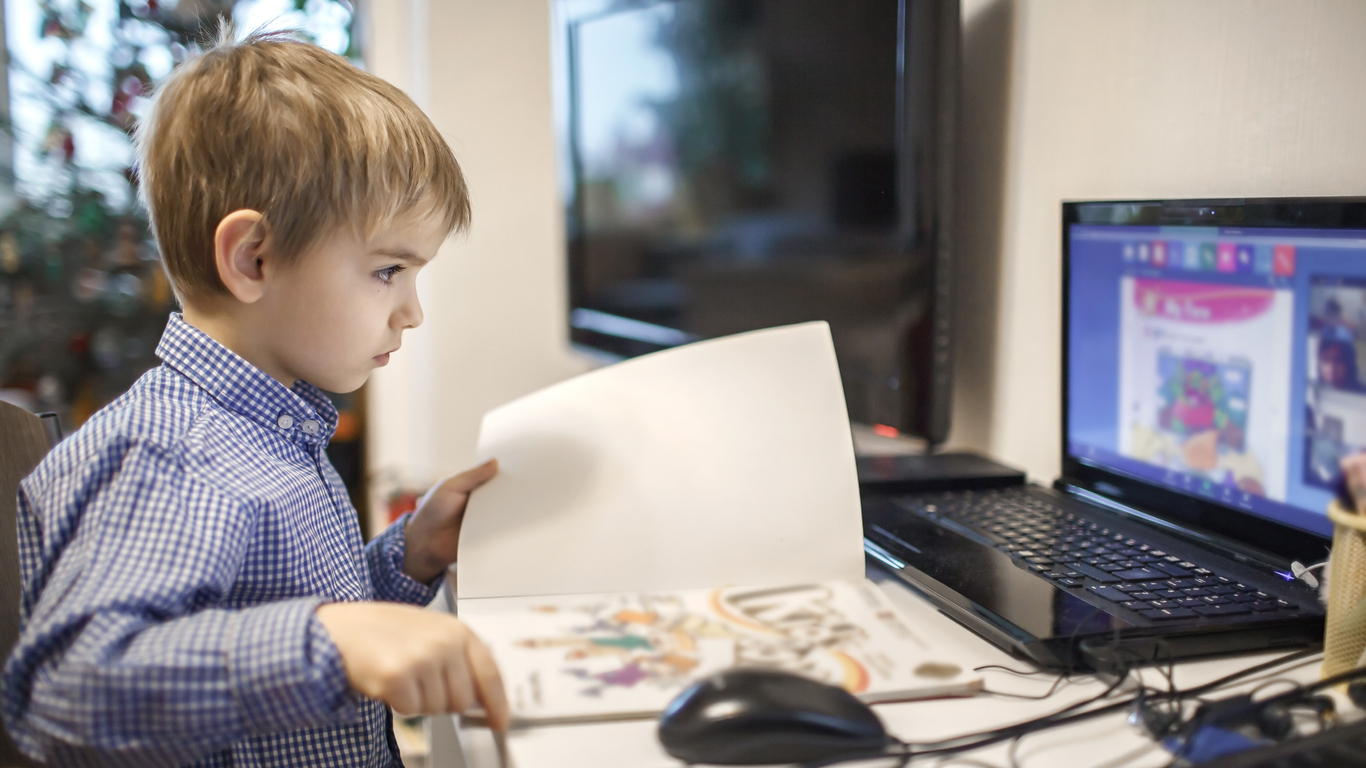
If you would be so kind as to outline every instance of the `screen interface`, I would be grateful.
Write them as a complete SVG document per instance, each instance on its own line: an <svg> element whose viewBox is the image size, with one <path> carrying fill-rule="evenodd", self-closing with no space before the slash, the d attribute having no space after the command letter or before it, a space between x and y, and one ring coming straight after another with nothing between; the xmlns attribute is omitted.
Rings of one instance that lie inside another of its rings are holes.
<svg viewBox="0 0 1366 768"><path fill-rule="evenodd" d="M1320 534L1332 533L1326 514L1342 457L1366 450L1366 231L1283 229L1073 225L1069 226L1069 354L1068 451L1079 461L1155 482L1181 492Z"/></svg>

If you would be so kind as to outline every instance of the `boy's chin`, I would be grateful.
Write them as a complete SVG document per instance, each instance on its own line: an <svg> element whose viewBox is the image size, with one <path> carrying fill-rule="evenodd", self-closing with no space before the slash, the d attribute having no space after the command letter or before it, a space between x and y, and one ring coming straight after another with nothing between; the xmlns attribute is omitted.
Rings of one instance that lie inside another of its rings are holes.
<svg viewBox="0 0 1366 768"><path fill-rule="evenodd" d="M338 394L347 394L355 391L365 384L370 375L369 370L363 374L340 375L333 377L328 377L323 381L309 381L322 390Z"/></svg>

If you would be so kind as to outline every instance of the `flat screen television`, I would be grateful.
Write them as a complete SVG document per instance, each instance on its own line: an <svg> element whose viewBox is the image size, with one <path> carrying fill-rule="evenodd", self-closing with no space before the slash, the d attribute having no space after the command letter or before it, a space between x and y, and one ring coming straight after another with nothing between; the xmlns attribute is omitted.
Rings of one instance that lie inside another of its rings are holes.
<svg viewBox="0 0 1366 768"><path fill-rule="evenodd" d="M561 79L558 95L567 221L571 342L622 358L711 337L807 320L827 320L834 338L851 419L941 442L948 432L950 399L949 282L952 258L954 139L957 107L959 0L562 0L556 9Z"/></svg>

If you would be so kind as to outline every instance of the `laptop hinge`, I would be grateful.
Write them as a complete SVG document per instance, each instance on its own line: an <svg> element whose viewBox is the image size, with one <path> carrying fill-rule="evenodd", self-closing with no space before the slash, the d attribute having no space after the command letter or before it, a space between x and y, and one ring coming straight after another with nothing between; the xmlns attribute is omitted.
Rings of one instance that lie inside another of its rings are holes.
<svg viewBox="0 0 1366 768"><path fill-rule="evenodd" d="M1060 481L1056 485L1059 490L1143 523L1159 528L1163 531L1217 551L1240 562L1262 567L1268 567L1272 570L1284 570L1290 564L1283 558L1239 544L1211 536L1173 523L1084 488Z"/></svg>

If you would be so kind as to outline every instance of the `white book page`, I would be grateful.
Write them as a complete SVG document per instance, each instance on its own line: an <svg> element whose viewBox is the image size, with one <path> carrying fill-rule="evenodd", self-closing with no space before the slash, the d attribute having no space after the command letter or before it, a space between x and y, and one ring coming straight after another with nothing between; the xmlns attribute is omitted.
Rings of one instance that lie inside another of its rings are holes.
<svg viewBox="0 0 1366 768"><path fill-rule="evenodd" d="M498 458L500 474L472 495L462 529L457 578L460 599L769 585L862 579L864 566L858 485L847 413L828 325L818 322L752 332L689 345L612 365L553 386L493 410L484 416L478 446L479 458Z"/></svg>

